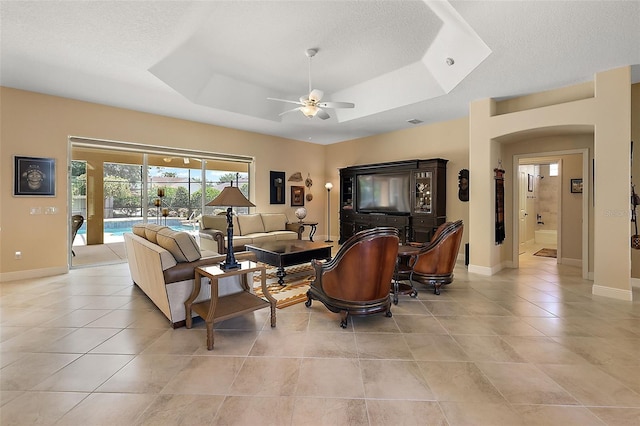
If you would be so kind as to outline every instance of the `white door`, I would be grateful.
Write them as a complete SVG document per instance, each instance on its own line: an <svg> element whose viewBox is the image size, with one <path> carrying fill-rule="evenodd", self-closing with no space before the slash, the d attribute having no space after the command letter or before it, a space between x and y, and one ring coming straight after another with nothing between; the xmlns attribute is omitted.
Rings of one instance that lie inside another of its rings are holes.
<svg viewBox="0 0 640 426"><path fill-rule="evenodd" d="M527 179L527 174L525 170L521 167L519 171L519 184L518 188L519 206L519 252L520 254L524 252L524 247L526 240L527 224L527 220L528 214L526 210Z"/></svg>

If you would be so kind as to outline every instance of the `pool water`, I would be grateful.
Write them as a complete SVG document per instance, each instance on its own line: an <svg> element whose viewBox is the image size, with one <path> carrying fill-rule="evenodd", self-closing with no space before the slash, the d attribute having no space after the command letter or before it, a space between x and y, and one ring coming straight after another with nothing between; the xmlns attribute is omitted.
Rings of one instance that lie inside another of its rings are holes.
<svg viewBox="0 0 640 426"><path fill-rule="evenodd" d="M136 221L127 221L130 223L120 222L105 222L104 227L104 234L108 234L114 236L121 236L125 233L132 233L132 227L134 223L138 223L142 222L138 220ZM167 226L174 230L179 231L193 231L198 229L198 225L185 225L179 222L175 221L172 223L167 223L166 227ZM79 230L78 229L78 234L86 234L86 224L85 222Z"/></svg>

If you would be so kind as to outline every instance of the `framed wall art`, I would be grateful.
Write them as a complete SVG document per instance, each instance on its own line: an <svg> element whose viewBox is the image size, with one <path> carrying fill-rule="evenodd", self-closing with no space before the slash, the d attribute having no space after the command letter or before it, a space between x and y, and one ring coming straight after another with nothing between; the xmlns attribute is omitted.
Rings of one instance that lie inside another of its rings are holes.
<svg viewBox="0 0 640 426"><path fill-rule="evenodd" d="M285 204L285 172L274 171L270 171L270 204Z"/></svg>
<svg viewBox="0 0 640 426"><path fill-rule="evenodd" d="M291 186L291 206L304 206L305 197L304 194L305 193L304 186Z"/></svg>
<svg viewBox="0 0 640 426"><path fill-rule="evenodd" d="M55 196L55 159L47 158L16 156L14 158L14 196Z"/></svg>
<svg viewBox="0 0 640 426"><path fill-rule="evenodd" d="M577 179L571 179L571 182L570 187L571 193L582 193L583 191L583 179L579 178L575 178Z"/></svg>

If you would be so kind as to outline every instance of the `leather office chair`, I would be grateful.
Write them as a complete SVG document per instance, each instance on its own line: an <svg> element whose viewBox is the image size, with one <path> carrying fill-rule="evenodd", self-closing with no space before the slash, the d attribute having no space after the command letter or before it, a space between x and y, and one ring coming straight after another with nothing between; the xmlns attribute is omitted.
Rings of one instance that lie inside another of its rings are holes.
<svg viewBox="0 0 640 426"><path fill-rule="evenodd" d="M76 236L78 231L83 224L84 222L84 217L81 215L72 215L71 220L72 218L71 229L72 234L71 237L71 245L73 245L73 242ZM75 256L75 253L72 249L72 255Z"/></svg>
<svg viewBox="0 0 640 426"><path fill-rule="evenodd" d="M356 315L368 315L385 311L387 317L391 317L391 305L390 290L395 267L399 243L398 230L394 228L382 227L358 232L346 241L333 259L325 263L316 260L312 261L316 276L307 293L306 307L310 307L313 299L319 300L332 312L341 314L340 327L346 328L349 314Z"/></svg>
<svg viewBox="0 0 640 426"><path fill-rule="evenodd" d="M463 223L461 220L456 222L448 222L434 236L431 242L422 247L418 253L412 256L409 262L409 266L411 270L409 277L411 284L414 280L429 285L434 285L434 294L440 295L440 287L444 284L450 284L453 280L453 273L463 233Z"/></svg>

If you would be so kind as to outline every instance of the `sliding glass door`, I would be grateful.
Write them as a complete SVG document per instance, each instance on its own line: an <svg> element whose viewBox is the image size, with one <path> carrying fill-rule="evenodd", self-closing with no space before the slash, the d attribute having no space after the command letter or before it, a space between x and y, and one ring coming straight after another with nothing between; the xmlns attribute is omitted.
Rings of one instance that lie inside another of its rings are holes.
<svg viewBox="0 0 640 426"><path fill-rule="evenodd" d="M205 205L213 199L230 183L239 187L248 198L249 192L249 173L250 161L209 157L207 153L185 155L179 150L164 149L160 152L144 152L144 147L140 145L140 150L121 149L118 143L96 147L86 143L75 144L72 137L71 146L71 188L70 211L74 214L81 214L85 219L85 223L72 244L93 245L122 242L124 233L130 232L133 224L141 221L166 225L174 229L197 233L199 217L203 214L217 214L219 209Z"/></svg>

